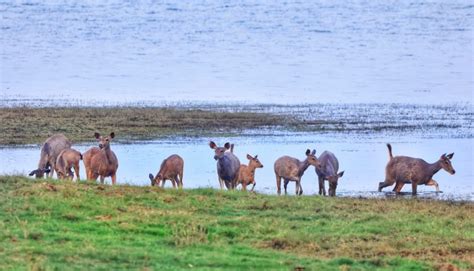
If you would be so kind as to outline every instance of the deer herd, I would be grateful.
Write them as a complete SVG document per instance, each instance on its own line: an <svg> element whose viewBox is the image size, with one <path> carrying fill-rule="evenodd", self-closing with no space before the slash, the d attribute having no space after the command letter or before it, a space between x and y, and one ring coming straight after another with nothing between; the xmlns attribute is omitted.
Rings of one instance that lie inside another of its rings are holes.
<svg viewBox="0 0 474 271"><path fill-rule="evenodd" d="M31 171L29 175L40 179L46 174L50 179L55 171L59 179L73 179L75 173L76 181L80 181L79 170L79 162L83 160L87 179L96 181L99 177L103 185L105 177L111 177L112 184L116 184L116 175L118 167L118 160L110 145L115 135L102 136L96 132L95 137L98 142L98 147L94 146L82 154L73 148L71 141L61 134L57 134L48 138L42 146L37 169ZM283 178L285 194L287 194L287 186L290 181L295 182L296 194L303 195L301 180L304 173L310 166L314 166L318 178L319 190L320 195L326 195L325 180L329 183L328 196L335 196L339 178L343 177L344 171L339 172L339 161L332 152L324 151L318 158L315 150L307 149L303 160L288 156L283 156L277 159L274 164L274 171L276 179L277 193L281 195L281 182ZM391 144L387 144L389 157L385 170L385 181L379 183L378 189L380 193L384 187L395 185L393 191L400 195L402 187L406 184L412 184L412 194L417 195L417 185L435 186L438 193L439 186L432 176L442 169L453 175L455 171L451 163L454 153L444 154L434 163L428 163L422 159L405 156L393 156ZM247 190L247 185L252 185L251 191L253 191L256 184L255 175L255 169L264 167L257 155L253 156L247 154L248 164L242 164L234 152L234 145L226 142L222 148L211 140L209 147L214 150L214 158L217 163L217 174L221 189L225 187L229 190L235 189L240 184L243 190ZM151 185L164 187L166 180L170 180L174 188L183 188L183 178L184 160L176 153L163 160L156 175L149 174Z"/></svg>

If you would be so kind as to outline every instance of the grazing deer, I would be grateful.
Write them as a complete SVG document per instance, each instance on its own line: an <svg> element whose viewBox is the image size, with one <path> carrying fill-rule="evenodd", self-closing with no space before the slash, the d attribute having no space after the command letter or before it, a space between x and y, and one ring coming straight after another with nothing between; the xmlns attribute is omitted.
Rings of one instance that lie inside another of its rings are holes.
<svg viewBox="0 0 474 271"><path fill-rule="evenodd" d="M61 152L57 158L56 165L56 171L59 179L65 179L70 177L71 181L73 178L73 174L70 168L74 168L76 179L78 181L80 180L79 171L80 170L79 165L80 160L82 160L82 154L78 151L74 149L70 148L69 149L65 149Z"/></svg>
<svg viewBox="0 0 474 271"><path fill-rule="evenodd" d="M166 180L171 180L174 189L177 183L179 188L183 188L183 172L184 162L182 158L178 155L174 154L165 159L161 164L160 168L158 172L155 177L150 172L149 177L151 181L151 185L154 186L156 185L159 186L161 181L161 187L164 187Z"/></svg>
<svg viewBox="0 0 474 271"><path fill-rule="evenodd" d="M287 194L287 186L290 181L295 181L296 189L296 195L302 195L303 191L301 184L301 178L308 167L311 165L318 167L320 166L320 161L315 157L316 150L310 151L309 148L306 152L306 158L303 162L297 159L289 156L283 156L277 159L274 164L274 171L276 176L277 188L278 195L282 194L281 193L281 179L284 178L284 184L285 194Z"/></svg>
<svg viewBox="0 0 474 271"><path fill-rule="evenodd" d="M116 172L118 168L118 160L116 156L110 147L110 142L116 135L112 132L109 136L104 137L97 133L94 134L99 143L99 147L93 147L83 154L83 158L86 171L87 179L96 180L100 175L100 180L103 185L105 177L112 177L112 184L116 184Z"/></svg>
<svg viewBox="0 0 474 271"><path fill-rule="evenodd" d="M324 180L328 180L329 184L329 188L328 192L329 196L335 196L336 190L338 183L338 179L344 175L344 171L338 173L339 166L338 161L336 157L333 153L328 151L324 151L319 157L318 159L321 165L322 166L314 168L318 176L319 186L319 195L326 195L325 185Z"/></svg>
<svg viewBox="0 0 474 271"><path fill-rule="evenodd" d="M71 142L62 134L55 134L47 139L44 143L41 149L40 159L38 164L38 168L30 172L29 177L34 175L38 178L43 178L44 174L47 173L49 174L48 177L52 177L56 166L56 161L58 156L62 150L66 149L71 147Z"/></svg>
<svg viewBox="0 0 474 271"><path fill-rule="evenodd" d="M249 164L247 165L240 165L238 183L242 184L242 190L246 191L246 187L250 184L253 184L251 191L253 191L256 184L255 179L255 172L256 168L263 168L263 166L259 160L257 155L256 154L255 157L250 156L252 155L247 154L247 159L249 160Z"/></svg>
<svg viewBox="0 0 474 271"><path fill-rule="evenodd" d="M392 152L392 148L390 144L387 145L389 156L389 161L386 167L386 174L385 181L379 183L379 193L384 187L391 186L396 182L395 191L398 195L405 183L412 183L412 194L417 195L417 186L422 184L427 185L433 185L438 184L431 178L441 169L443 169L452 175L456 173L450 161L455 153L441 155L439 160L431 164L421 159L404 156L399 156L393 157Z"/></svg>
<svg viewBox="0 0 474 271"><path fill-rule="evenodd" d="M225 143L224 147L219 147L212 141L210 141L209 145L211 149L214 149L215 153L214 158L217 162L217 169L218 177L221 189L223 189L224 183L228 190L235 188L237 184L237 180L239 176L240 162L238 158L233 154L233 146L229 143Z"/></svg>

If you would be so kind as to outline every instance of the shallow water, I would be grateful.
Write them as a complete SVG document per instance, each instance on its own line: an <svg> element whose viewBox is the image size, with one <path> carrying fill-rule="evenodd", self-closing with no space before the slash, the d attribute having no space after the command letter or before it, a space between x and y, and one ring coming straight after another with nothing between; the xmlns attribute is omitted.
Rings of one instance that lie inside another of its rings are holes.
<svg viewBox="0 0 474 271"><path fill-rule="evenodd" d="M246 154L258 155L265 168L256 170L257 192L272 194L276 193L275 177L273 171L273 162L282 155L289 155L302 159L307 148L316 149L319 155L325 150L331 150L339 158L340 170L346 171L337 190L337 196L383 197L392 195L391 188L386 188L386 193L377 193L378 182L384 180L384 170L388 157L385 143L391 141L395 155L400 154L425 158L429 162L435 162L441 154L454 151L453 165L456 170L456 175L450 175L442 170L433 177L438 182L443 193L436 195L434 187L419 186L420 196L441 199L474 200L473 145L473 139L457 138L434 139L430 138L418 138L411 135L393 137L389 139L385 137L363 137L359 135L341 134L326 135L310 134L295 134L291 135L221 138L215 141L221 146L228 140L236 145L235 152L243 164L247 163ZM205 138L161 140L146 143L124 144L113 144L112 148L119 159L118 184L149 185L148 173L156 174L163 158L175 153L180 155L185 159L184 180L184 188L208 187L219 188L216 172L216 163L213 157L213 152L207 145L209 139ZM36 167L39 156L39 146L0 148L0 174L26 174ZM303 176L302 183L305 195L315 194L317 190L317 178L313 167L310 167ZM83 153L92 145L79 145L75 147ZM294 183L289 184L289 193L294 195ZM406 185L402 191L411 192L410 185ZM81 163L81 176L85 176L84 169ZM167 187L171 187L171 183L167 181ZM105 180L110 184L110 178Z"/></svg>
<svg viewBox="0 0 474 271"><path fill-rule="evenodd" d="M444 1L440 0L366 1L294 1L284 2L262 1L174 1L156 3L137 1L0 1L1 20L0 24L1 60L0 97L3 103L41 101L42 106L53 103L66 104L73 102L84 105L152 101L158 103L190 101L271 103L364 102L433 103L472 102L473 85L472 68L473 6L470 0Z"/></svg>

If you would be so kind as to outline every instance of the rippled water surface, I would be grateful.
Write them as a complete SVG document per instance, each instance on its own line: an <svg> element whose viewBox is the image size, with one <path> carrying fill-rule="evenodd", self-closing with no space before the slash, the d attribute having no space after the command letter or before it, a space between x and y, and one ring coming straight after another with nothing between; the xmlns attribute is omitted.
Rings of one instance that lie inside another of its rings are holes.
<svg viewBox="0 0 474 271"><path fill-rule="evenodd" d="M158 102L205 101L268 103L364 102L441 103L472 101L473 78L472 74L473 4L469 0L435 1L349 1L337 0L333 1L169 1L163 2L135 1L0 1L1 77L0 91L2 103L42 99L43 105L55 101L67 102L75 100L82 104L152 101Z"/></svg>
<svg viewBox="0 0 474 271"><path fill-rule="evenodd" d="M442 170L433 177L438 182L443 193L436 195L434 187L419 186L420 195L441 199L474 200L473 150L472 139L426 139L409 136L398 136L390 139L379 137L368 138L347 134L320 135L314 134L301 134L299 135L265 136L222 138L215 141L222 146L226 140L236 144L235 152L242 163L247 163L246 154L258 155L265 168L256 170L256 190L261 193L276 194L276 184L273 169L273 162L282 155L289 155L303 160L306 148L317 149L317 155L326 150L332 151L339 159L340 169L346 171L337 190L339 196L359 196L370 197L385 196L386 194L377 192L378 183L384 179L384 169L388 159L387 149L385 143L389 140L393 146L394 155L405 155L424 158L428 162L435 162L443 153L454 152L453 165L456 170L456 175L450 175ZM184 175L184 188L209 187L218 188L214 152L208 146L209 139L205 138L164 140L138 144L113 144L112 148L119 160L118 184L149 185L148 173L156 174L163 159L172 154L179 154L185 160ZM0 174L26 174L36 167L39 157L39 145L30 147L8 148L0 148ZM305 195L317 193L317 179L314 168L310 167L301 179ZM79 145L75 147L83 153L93 145ZM294 195L294 183L290 183L290 193ZM403 191L411 192L411 185L406 185ZM81 175L85 176L84 168L81 163ZM389 186L385 192L392 191ZM172 186L168 181L167 186ZM106 179L110 184L110 178Z"/></svg>

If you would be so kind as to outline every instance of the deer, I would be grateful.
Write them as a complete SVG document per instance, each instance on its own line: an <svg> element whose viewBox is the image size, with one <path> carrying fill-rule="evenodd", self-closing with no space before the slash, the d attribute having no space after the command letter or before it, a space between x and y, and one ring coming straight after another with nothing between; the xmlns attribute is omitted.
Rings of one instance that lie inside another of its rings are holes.
<svg viewBox="0 0 474 271"><path fill-rule="evenodd" d="M283 156L277 159L274 164L274 171L276 176L277 190L278 195L282 194L281 193L281 179L284 178L284 182L285 196L287 193L287 186L290 181L294 181L296 186L296 195L303 195L303 190L301 184L301 179L304 173L309 166L312 165L316 167L320 167L320 163L318 159L315 155L316 154L316 150L311 151L308 149L305 154L306 154L306 159L302 161L292 157L288 156Z"/></svg>
<svg viewBox="0 0 474 271"><path fill-rule="evenodd" d="M174 189L176 187L176 183L180 189L183 187L183 173L184 161L179 155L173 154L167 158L162 161L160 168L155 177L150 172L149 177L151 181L151 186L159 186L161 181L161 187L164 187L166 180L171 180Z"/></svg>
<svg viewBox="0 0 474 271"><path fill-rule="evenodd" d="M116 173L119 165L118 160L115 154L110 147L110 142L116 136L113 132L108 136L101 136L97 131L94 135L99 143L99 147L93 147L87 151L83 155L83 159L86 171L87 179L96 181L100 175L100 180L103 185L105 177L111 177L113 186L116 182Z"/></svg>
<svg viewBox="0 0 474 271"><path fill-rule="evenodd" d="M387 144L389 157L389 161L386 166L386 172L385 181L379 183L378 191L381 192L384 187L390 186L396 183L394 190L399 195L403 186L407 183L412 183L412 195L417 195L417 185L433 185L437 186L437 182L432 178L439 170L443 169L450 174L454 175L455 171L451 163L454 153L448 154L442 154L438 160L433 163L429 163L419 158L415 158L404 156L398 156L394 157L392 153L392 148L390 144Z"/></svg>
<svg viewBox="0 0 474 271"><path fill-rule="evenodd" d="M62 134L55 134L50 137L43 143L37 169L34 170L29 173L29 177L35 175L36 178L43 178L45 173L49 175L47 177L51 178L53 176L56 165L56 161L58 156L62 150L70 148L72 144L70 140Z"/></svg>
<svg viewBox="0 0 474 271"><path fill-rule="evenodd" d="M335 196L339 178L343 177L344 171L338 173L339 168L339 164L337 158L333 153L328 151L324 151L319 157L318 159L321 165L320 167L315 167L315 170L318 177L319 187L319 195L323 195L326 196L325 181L326 179L329 184L329 188L328 192L329 196Z"/></svg>
<svg viewBox="0 0 474 271"><path fill-rule="evenodd" d="M239 177L240 163L239 159L234 155L233 150L233 143L232 146L229 142L225 143L224 147L219 147L212 141L210 141L209 145L215 152L214 158L217 162L217 170L219 183L222 190L225 185L228 190L234 189L236 187L238 178Z"/></svg>
<svg viewBox="0 0 474 271"><path fill-rule="evenodd" d="M254 157L248 154L246 156L249 161L248 165L241 164L240 166L239 173L238 184L242 184L242 190L245 191L248 185L253 184L251 191L253 191L256 184L255 179L255 172L256 168L263 168L263 166L259 160L257 155Z"/></svg>
<svg viewBox="0 0 474 271"><path fill-rule="evenodd" d="M80 180L79 171L80 170L79 163L83 158L81 153L75 149L69 148L70 149L65 149L58 155L56 163L56 167L55 169L57 173L59 179L73 179L73 174L70 168L74 168L76 179L78 181Z"/></svg>

